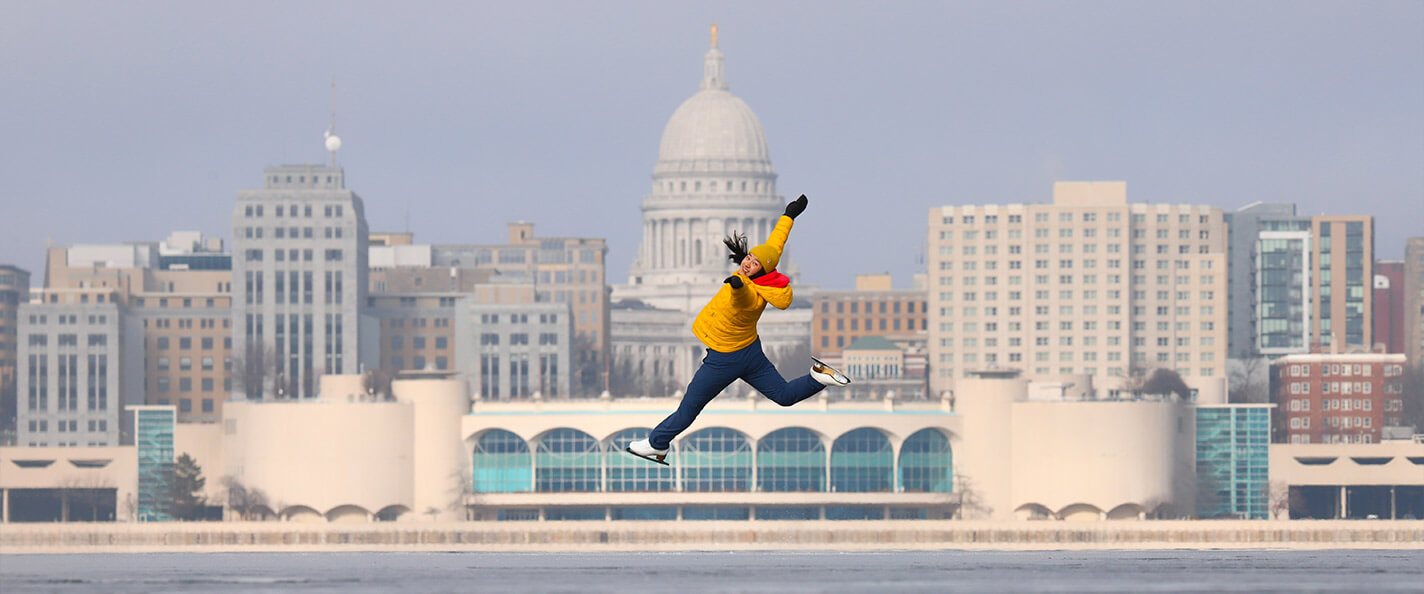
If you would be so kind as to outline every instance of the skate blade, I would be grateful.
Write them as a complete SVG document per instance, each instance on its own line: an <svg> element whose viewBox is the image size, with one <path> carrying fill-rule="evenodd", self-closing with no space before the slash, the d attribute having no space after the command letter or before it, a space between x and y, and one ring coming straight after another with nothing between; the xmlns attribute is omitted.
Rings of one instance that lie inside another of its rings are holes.
<svg viewBox="0 0 1424 594"><path fill-rule="evenodd" d="M657 458L652 456L648 456L642 455L632 451L631 449L625 447L625 452L637 457L654 462L666 466L671 466L662 459Z"/></svg>

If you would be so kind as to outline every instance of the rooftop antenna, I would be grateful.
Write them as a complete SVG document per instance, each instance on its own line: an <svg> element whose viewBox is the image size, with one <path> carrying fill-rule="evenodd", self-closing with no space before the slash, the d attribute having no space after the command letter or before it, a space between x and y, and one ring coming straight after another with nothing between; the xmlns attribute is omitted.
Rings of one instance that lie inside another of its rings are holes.
<svg viewBox="0 0 1424 594"><path fill-rule="evenodd" d="M325 147L331 154L331 166L336 167L336 153L341 147L341 139L336 135L335 130L336 121L334 104L336 83L334 77L330 83L331 89L331 123L329 128L325 133Z"/></svg>

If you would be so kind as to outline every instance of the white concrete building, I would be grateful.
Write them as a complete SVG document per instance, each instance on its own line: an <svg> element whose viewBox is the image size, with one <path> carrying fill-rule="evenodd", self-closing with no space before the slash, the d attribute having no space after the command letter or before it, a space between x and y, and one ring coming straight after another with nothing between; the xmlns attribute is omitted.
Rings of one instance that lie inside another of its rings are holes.
<svg viewBox="0 0 1424 594"><path fill-rule="evenodd" d="M1052 204L967 205L933 208L929 217L929 344L932 390L950 390L967 370L998 366L1023 369L1034 380L1077 374L1115 379L1111 382L1098 381L1109 390L1120 389L1129 377L1158 367L1176 371L1192 387L1202 392L1198 399L1224 398L1227 306L1226 236L1220 208L1202 205L1128 204L1125 182L1062 182L1055 184Z"/></svg>

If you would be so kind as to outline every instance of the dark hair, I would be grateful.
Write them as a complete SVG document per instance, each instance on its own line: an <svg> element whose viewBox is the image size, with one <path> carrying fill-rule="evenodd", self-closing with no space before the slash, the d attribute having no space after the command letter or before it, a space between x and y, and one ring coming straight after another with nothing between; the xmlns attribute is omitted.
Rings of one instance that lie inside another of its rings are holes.
<svg viewBox="0 0 1424 594"><path fill-rule="evenodd" d="M725 237L723 242L731 252L728 257L731 262L738 264L748 255L748 242L747 237L743 234L734 232Z"/></svg>

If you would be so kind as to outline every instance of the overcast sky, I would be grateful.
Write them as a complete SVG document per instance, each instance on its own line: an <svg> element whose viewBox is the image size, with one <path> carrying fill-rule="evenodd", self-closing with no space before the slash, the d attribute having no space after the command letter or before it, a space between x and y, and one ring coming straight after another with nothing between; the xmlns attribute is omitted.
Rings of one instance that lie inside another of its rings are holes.
<svg viewBox="0 0 1424 594"><path fill-rule="evenodd" d="M228 238L237 190L260 187L263 166L326 161L322 135L332 117L331 79L347 184L364 198L371 230L413 230L419 243L501 243L511 220L535 221L537 235L605 237L610 281L625 282L641 233L640 201L648 191L662 130L674 109L698 89L710 23L718 23L730 88L761 117L783 195L809 194L812 203L790 239L806 283L849 289L857 272L891 272L902 289L921 268L928 208L950 204L1049 202L1052 181L1126 180L1129 201L1206 204L1232 209L1257 201L1295 201L1303 212L1376 215L1378 259L1400 259L1405 237L1424 234L1424 2L842 2L82 2L1 0L0 25L0 261L29 269L41 283L44 245L159 240L174 230L198 230Z"/></svg>

